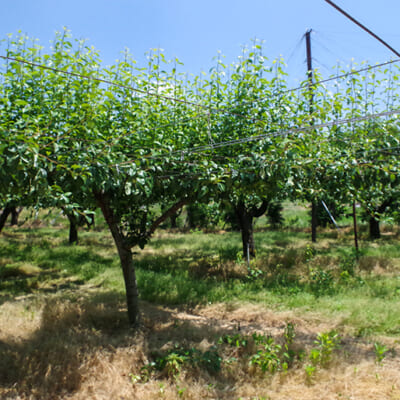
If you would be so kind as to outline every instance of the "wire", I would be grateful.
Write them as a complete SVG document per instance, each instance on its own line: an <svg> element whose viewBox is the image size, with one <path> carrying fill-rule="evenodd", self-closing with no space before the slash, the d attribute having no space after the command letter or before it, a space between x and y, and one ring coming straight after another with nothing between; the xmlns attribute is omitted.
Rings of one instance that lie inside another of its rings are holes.
<svg viewBox="0 0 400 400"><path fill-rule="evenodd" d="M312 86L315 87L322 85L329 82L341 79L364 72L384 67L385 66L400 62L400 59L396 59L388 61L382 63L366 67L331 77L326 79L320 80L313 82ZM308 82L305 77L304 83L297 87L281 91L279 95L283 95L299 91L300 90L308 88ZM240 103L241 106L256 104L271 99L268 97L262 97L258 99ZM216 109L212 108L212 112L224 112L228 110L228 106Z"/></svg>
<svg viewBox="0 0 400 400"><path fill-rule="evenodd" d="M294 55L298 50L300 46L304 40L305 39L305 35L303 33L291 53L288 59L287 63L288 65Z"/></svg>
<svg viewBox="0 0 400 400"><path fill-rule="evenodd" d="M351 123L366 120L372 118L378 118L383 116L387 116L399 113L398 109L381 113L371 114L366 116L340 120L307 127L295 128L289 129L285 131L272 132L240 139L236 139L197 147L190 149L179 150L162 155L147 157L151 159L156 159L162 157L169 157L177 155L183 155L209 151L217 148L231 146L243 143L261 140L270 137L286 136L293 133L298 133L346 123ZM183 100L144 91L103 79L87 76L50 67L11 57L0 56L1 58L27 64L33 66L50 70L77 77L101 82L160 98L164 98L200 108L207 109L208 112L225 112L229 115L236 115L242 117L248 117L241 114L236 114L227 112L227 108L216 109ZM327 79L315 82L314 86L334 80L340 79L354 74L384 66L398 62L400 60L392 60L378 65L365 67L359 70L337 76ZM305 86L301 87L282 92L283 93L300 89ZM251 120L265 123L266 120L254 119ZM250 103L255 103L261 100L257 100ZM164 125L166 126L171 125L171 123ZM124 163L129 163L129 160ZM122 134L119 138L123 137Z"/></svg>
<svg viewBox="0 0 400 400"><path fill-rule="evenodd" d="M396 152L395 150L400 150L400 146L390 146L392 147L378 148L372 148L367 150L363 149L355 150L355 157L359 152L364 158L370 154L382 153L388 155L396 156L400 155L400 151ZM394 110L372 115L335 121L330 123L330 125L340 124L364 120L372 118L378 118L382 116L386 116L400 113L400 110ZM175 171L162 175L156 175L154 176L160 179L190 177L201 176L201 173L184 173ZM39 156L44 158L48 161L64 169L68 170L68 166L52 159L48 156L40 153L35 153ZM252 168L241 168L240 173L247 172L259 171L259 166ZM372 166L371 162L376 162L372 160L368 162L362 161L356 159L357 163L363 166ZM296 129L296 131L303 131L318 127L317 125L312 127L305 127ZM209 170L207 174L217 174L221 173L221 169L217 170ZM118 164L109 164L105 167L112 168L116 166L117 170L119 165L123 165L123 163ZM232 168L227 169L226 167L222 168L225 174L234 171ZM352 137L344 138L351 143L353 147L357 144L352 140ZM302 161L315 161L315 157L304 158L303 156ZM189 163L185 162L187 166L203 166L203 164ZM331 141L329 140L333 138L326 138L318 143ZM382 168L375 164L374 167L382 169ZM303 165L297 165L296 168L301 168ZM327 126L327 124L321 124L318 126ZM388 171L391 172L398 172L396 171ZM345 141L343 138L341 141ZM368 138L371 139L370 135Z"/></svg>
<svg viewBox="0 0 400 400"><path fill-rule="evenodd" d="M206 175L221 174L221 172L225 174L231 174L234 172L238 175L245 173L252 173L254 172L258 174L260 173L260 165L253 166L255 167L239 168L225 167L218 170L217 169L211 170L206 170ZM187 172L171 171L163 171L163 175L155 175L156 178L161 179L181 178L185 178L198 177L204 175L200 172L195 172L191 173ZM382 152L391 155L396 156L400 155L400 146L396 146L391 148L371 149L365 154L365 151L359 149L359 152L363 152L362 156L366 157L369 153ZM376 160L365 161L360 159L361 158L356 159L357 165L362 168L370 166L380 169L384 171L380 166L376 164ZM301 159L305 162L315 161L315 158L307 157ZM303 168L303 165L295 165L291 168ZM204 166L201 164L191 164L191 166ZM399 151L395 152L391 152L387 150L399 150ZM317 161L321 163L321 159ZM370 164L374 161L374 165Z"/></svg>
<svg viewBox="0 0 400 400"><path fill-rule="evenodd" d="M0 55L0 58L11 61L13 61L44 69L63 74L80 78L107 84L132 91L142 94L168 100L178 102L184 104L195 106L201 108L208 109L208 106L168 96L163 95L156 93L134 88L130 86L125 85L114 82L101 78L84 75L52 67L46 66L32 62L22 59L6 56Z"/></svg>
<svg viewBox="0 0 400 400"><path fill-rule="evenodd" d="M188 101L134 88L133 87L121 84L104 79L67 71L35 63L22 59L0 55L0 58L25 64L44 69L88 80L100 82L146 95L197 107L206 110L211 113L217 113L224 112L230 115L234 115L255 122L260 122L260 120L253 117L249 117L246 115L229 112L226 111L229 110L228 106L221 108L214 108L206 105ZM356 74L373 69L380 68L387 65L400 62L400 59L396 59L389 61L339 75L326 79L317 81L312 84L315 87L331 81L341 79ZM279 94L281 95L301 90L307 87L307 84L303 84L295 88L284 90ZM259 99L240 103L241 106L255 104L257 104L271 98L267 97L264 97Z"/></svg>
<svg viewBox="0 0 400 400"><path fill-rule="evenodd" d="M359 122L400 114L400 110L392 110L379 113L365 115L351 118L339 119L325 123L294 128L266 133L259 135L219 142L207 145L181 149L155 156L142 156L141 158L152 160L163 159L177 156L182 159L185 156L190 154L203 153L219 148L228 147L251 142L258 141L269 138L286 137L292 134L298 133L302 133L335 126L337 125L350 124L355 122ZM115 164L113 164L114 166L131 164L136 162L139 158L135 158ZM58 155L62 155L67 153L58 152ZM144 149L144 147L139 147L135 149ZM104 149L104 142L102 142L102 146ZM108 147L106 151L110 151Z"/></svg>
<svg viewBox="0 0 400 400"><path fill-rule="evenodd" d="M100 78L84 75L63 70L52 67L46 66L21 59L16 58L7 56L1 56L0 54L0 58L25 64L40 68L67 75L98 82L107 84L132 91L142 94L181 103L182 104L190 105L199 108L206 110L209 113L214 113L225 112L229 108L221 109L213 108L207 105L191 102L173 97L162 95L148 91L138 89L125 85L120 84L107 80ZM253 122L259 122L259 120L253 117L249 117L246 115L235 113L230 113L230 115L234 115L242 118L247 119Z"/></svg>
<svg viewBox="0 0 400 400"><path fill-rule="evenodd" d="M261 140L274 137L286 137L292 134L312 131L323 128L331 127L336 125L349 124L355 122L359 122L371 119L400 114L400 110L394 110L357 117L342 119L320 124L297 128L293 128L287 130L253 136L240 139L236 139L212 144L213 145L199 146L192 149L180 150L169 154L168 156L175 155L179 155L183 153L188 154L208 151L213 149Z"/></svg>

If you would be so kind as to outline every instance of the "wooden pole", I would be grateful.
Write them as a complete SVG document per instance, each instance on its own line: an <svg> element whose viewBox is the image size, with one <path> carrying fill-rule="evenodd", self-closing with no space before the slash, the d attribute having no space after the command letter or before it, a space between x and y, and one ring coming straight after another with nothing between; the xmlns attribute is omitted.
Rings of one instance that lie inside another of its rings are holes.
<svg viewBox="0 0 400 400"><path fill-rule="evenodd" d="M314 97L312 83L313 85L313 71L312 64L311 41L311 34L312 30L310 29L305 33L306 43L307 66L307 70L309 93L309 101L310 107L309 112L312 117L313 109ZM312 201L311 208L311 239L314 244L317 240L317 205L315 201ZM310 123L313 124L313 121Z"/></svg>
<svg viewBox="0 0 400 400"><path fill-rule="evenodd" d="M354 240L355 248L357 256L358 257L359 248L358 241L357 224L356 207L356 203L357 202L353 201L353 217L354 235Z"/></svg>

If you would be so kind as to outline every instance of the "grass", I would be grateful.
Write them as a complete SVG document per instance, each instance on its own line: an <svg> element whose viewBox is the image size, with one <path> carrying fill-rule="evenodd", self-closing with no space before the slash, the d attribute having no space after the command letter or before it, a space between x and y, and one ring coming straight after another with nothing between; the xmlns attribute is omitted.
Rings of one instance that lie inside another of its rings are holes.
<svg viewBox="0 0 400 400"><path fill-rule="evenodd" d="M344 228L340 231L320 230L317 244L311 245L302 215L297 226L270 232L261 220L256 231L257 258L249 266L242 260L240 235L235 232L204 233L200 232L182 233L159 231L148 247L134 255L142 304L142 328L134 333L127 324L122 275L112 239L99 221L95 230L81 231L79 245L68 245L65 222L59 217L38 225L6 228L0 239L0 398L139 398L143 399L208 398L232 399L281 398L326 398L340 392L344 398L398 398L399 361L397 355L400 332L400 251L397 234L388 232L379 241L369 242L361 232L361 251L357 259L352 247L351 230ZM328 338L333 331L342 337L327 366L315 361L324 350L318 338ZM246 337L238 342L252 344L245 348L220 343L219 338L238 335ZM285 330L291 320L296 332L293 347L285 349ZM285 218L291 225L302 208L294 205ZM252 334L265 335L261 346L252 342Z"/></svg>
<svg viewBox="0 0 400 400"><path fill-rule="evenodd" d="M351 234L344 232L340 237L332 238L322 233L317 244L311 245L306 231L269 231L262 229L256 233L257 260L253 261L249 269L241 257L240 235L236 232L214 233L170 233L161 230L145 250L134 255L141 295L144 300L167 305L185 305L193 307L200 304L239 301L267 304L274 309L295 309L300 313L309 312L341 314L346 326L356 331L393 335L399 330L395 323L400 320L400 312L398 306L400 298L400 282L398 275L400 260L400 248L397 244L397 238L388 236L377 242L362 241L362 254L356 259L351 246ZM81 231L80 244L71 246L67 242L67 234L64 226L46 227L32 229L23 228L9 229L0 239L0 285L3 301L16 295L54 291L60 288L82 284L101 285L105 288L123 293L123 283L115 248L107 231Z"/></svg>

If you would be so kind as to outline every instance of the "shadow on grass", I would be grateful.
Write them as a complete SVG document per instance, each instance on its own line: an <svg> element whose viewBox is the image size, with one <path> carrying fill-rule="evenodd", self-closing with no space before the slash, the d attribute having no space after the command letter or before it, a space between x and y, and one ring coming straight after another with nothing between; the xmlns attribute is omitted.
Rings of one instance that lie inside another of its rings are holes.
<svg viewBox="0 0 400 400"><path fill-rule="evenodd" d="M80 285L97 276L108 269L117 267L118 263L113 255L107 256L96 253L95 249L78 246L61 245L54 248L48 247L43 248L37 245L33 248L29 246L13 245L8 241L8 245L0 249L0 304L17 296L35 293L52 293L62 289L77 289Z"/></svg>
<svg viewBox="0 0 400 400"><path fill-rule="evenodd" d="M50 297L43 308L40 327L31 337L23 341L16 341L0 342L0 351L3 355L0 359L0 378L1 386L10 388L15 387L18 394L34 396L33 398L47 399L54 398L63 393L72 393L78 389L82 381L82 369L85 369L85 360L95 351L113 342L110 337L118 337L118 341L123 347L127 342L127 338L131 336L125 312L121 310L120 304L121 298L113 293L105 293L78 301L73 301L59 296L55 297Z"/></svg>
<svg viewBox="0 0 400 400"><path fill-rule="evenodd" d="M205 338L211 340L227 331L216 327L187 324L185 330L179 329L174 316L175 311L142 302L142 327L136 331L129 327L123 296L113 292L106 292L77 300L56 296L48 300L43 309L39 329L25 340L15 340L0 341L0 395L5 392L10 395L26 396L32 399L52 399L71 394L78 391L85 379L96 372L96 360L101 352L112 353L122 349L133 348L143 355L142 359L147 359L153 351L158 350L172 340L180 341L186 338L191 341L200 342ZM137 356L128 351L126 355L129 369L118 373L127 375L137 362Z"/></svg>
<svg viewBox="0 0 400 400"><path fill-rule="evenodd" d="M188 314L180 315L180 309L174 310L142 302L142 327L135 331L129 327L127 319L123 296L114 292L104 292L74 299L57 296L50 298L43 308L40 326L31 336L24 340L3 339L0 343L0 395L4 394L10 398L26 397L32 399L52 399L67 396L72 396L79 391L85 381L91 378L101 379L105 370L113 373L115 367L107 367L107 363L111 365L114 355L118 353L124 357L124 364L119 360L118 366L127 370L117 370L118 377L125 376L126 384L130 384L129 372L139 373L144 365L144 360L151 360L155 353L160 353L172 343L191 348L198 349L205 340L211 344L216 344L219 337L228 334L237 334L237 323L222 321L214 318L198 317ZM238 371L228 374L223 372L210 375L205 371L199 371L198 378L211 383L217 388L228 385L232 388L239 385L244 373ZM350 363L356 363L374 356L370 348L362 347L355 340L345 339L343 343L346 352L352 355ZM302 348L311 346L316 335L304 332L296 332L296 344ZM213 393L219 398L229 398L219 393ZM235 398L235 389L229 393L230 398ZM279 342L283 337L275 337ZM246 358L243 365L249 364ZM262 328L255 325L253 329Z"/></svg>

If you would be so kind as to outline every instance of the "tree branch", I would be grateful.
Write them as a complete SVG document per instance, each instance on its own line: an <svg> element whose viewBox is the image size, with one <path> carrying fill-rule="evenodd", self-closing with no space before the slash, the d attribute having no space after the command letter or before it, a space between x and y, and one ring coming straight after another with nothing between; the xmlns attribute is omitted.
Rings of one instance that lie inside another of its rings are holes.
<svg viewBox="0 0 400 400"><path fill-rule="evenodd" d="M150 237L154 232L158 226L162 223L168 218L174 214L181 208L185 205L189 203L189 199L185 198L187 199L182 199L180 200L163 213L159 218L155 220L148 230L146 234L147 237Z"/></svg>
<svg viewBox="0 0 400 400"><path fill-rule="evenodd" d="M251 210L251 215L256 218L261 217L267 210L269 203L269 201L265 200L263 200L262 203L259 208L255 207L254 206Z"/></svg>

